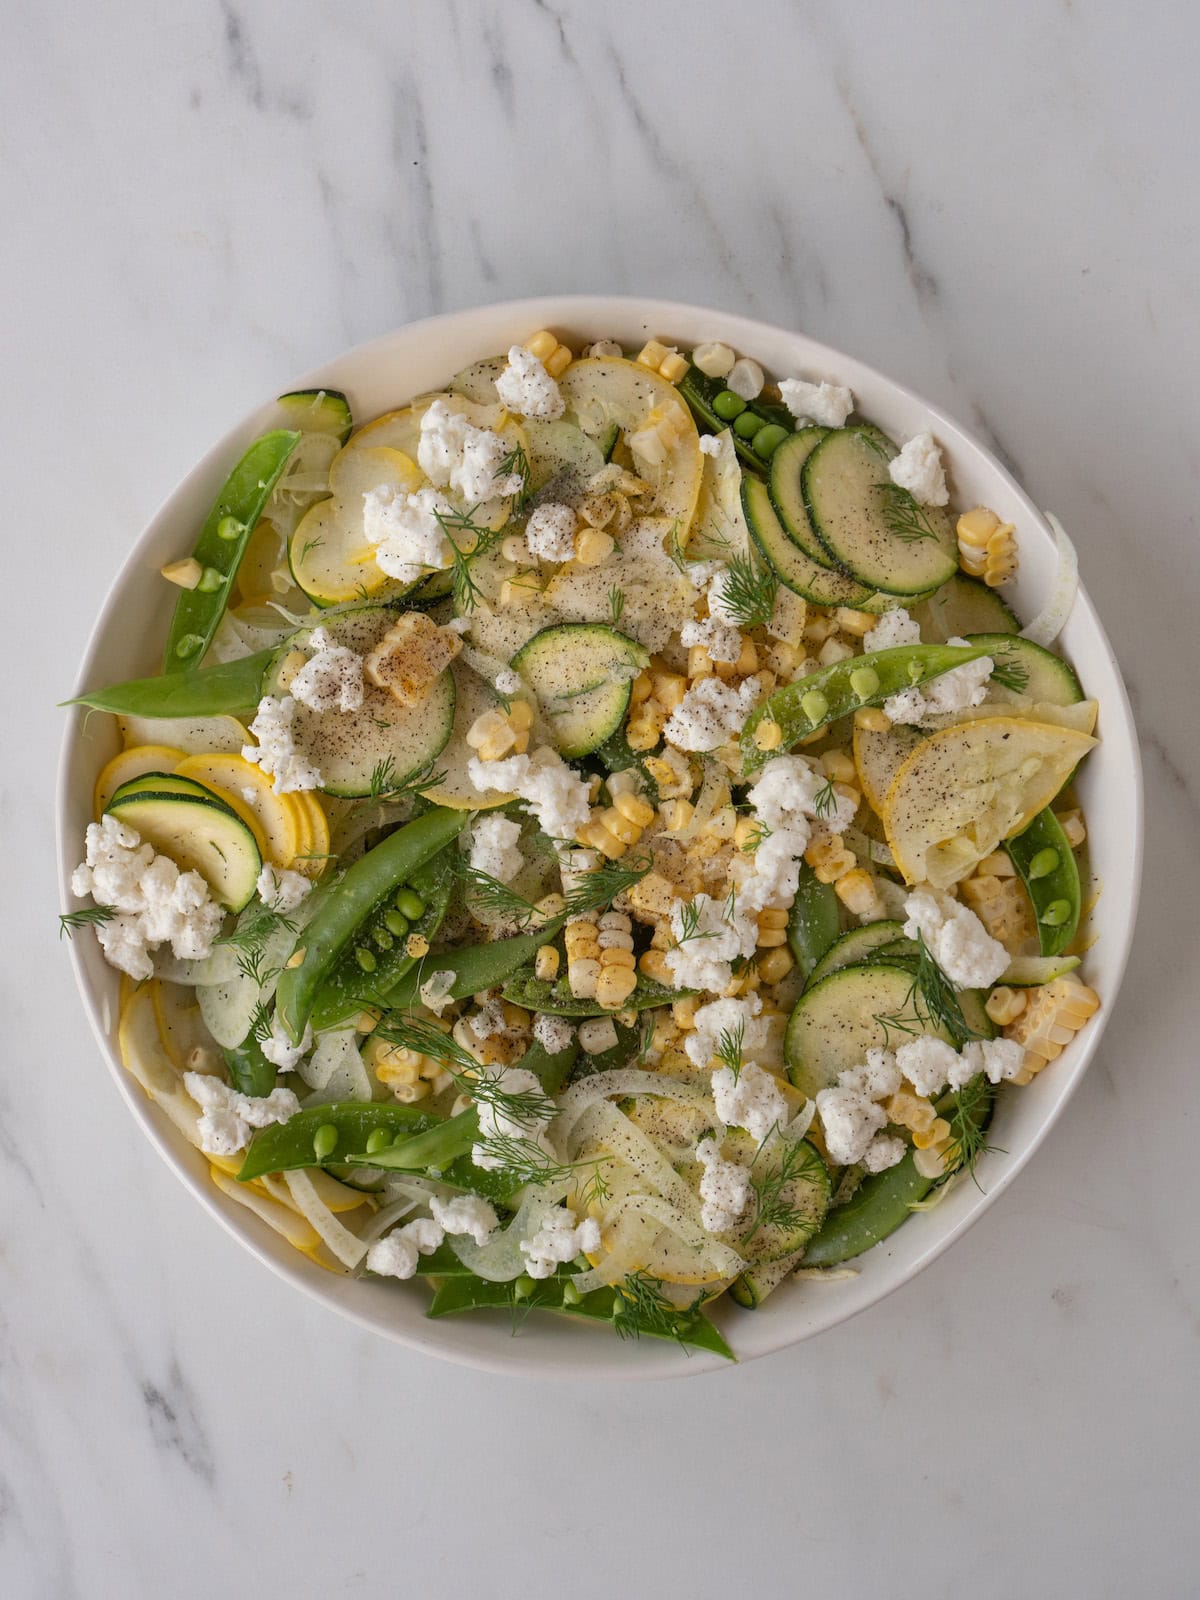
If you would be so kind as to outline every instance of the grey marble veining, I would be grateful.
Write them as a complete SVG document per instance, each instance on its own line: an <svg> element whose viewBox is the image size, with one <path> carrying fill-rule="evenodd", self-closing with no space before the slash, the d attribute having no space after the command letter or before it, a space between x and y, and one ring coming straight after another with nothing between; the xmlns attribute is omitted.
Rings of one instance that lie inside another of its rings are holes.
<svg viewBox="0 0 1200 1600"><path fill-rule="evenodd" d="M1020 0L1003 8L871 0L852 7L765 0L744 13L711 0L427 0L333 8L311 0L229 0L87 8L16 0L0 58L6 362L0 416L7 484L8 638L16 631L19 693L6 696L0 818L9 842L0 986L8 1030L0 1093L0 1592L6 1600L256 1594L580 1595L792 1595L801 1588L927 1596L1195 1594L1200 1552L1194 1508L1200 1326L1194 1033L1200 791L1193 640L1200 599L1195 57L1200 29L1189 7ZM972 425L1070 530L1131 686L1147 761L1148 853L1142 920L1121 1005L1084 1087L1027 1172L956 1249L883 1306L833 1334L733 1375L658 1389L570 1389L457 1371L376 1342L276 1283L210 1222L140 1141L93 1048L55 932L52 793L63 694L109 576L160 499L233 418L317 360L407 319L484 300L567 289L660 294L726 306L804 329L907 382Z"/></svg>

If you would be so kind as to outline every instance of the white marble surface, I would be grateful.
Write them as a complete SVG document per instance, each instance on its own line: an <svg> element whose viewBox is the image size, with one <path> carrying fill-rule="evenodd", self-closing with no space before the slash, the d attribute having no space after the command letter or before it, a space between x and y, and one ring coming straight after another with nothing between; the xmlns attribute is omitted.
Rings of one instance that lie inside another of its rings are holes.
<svg viewBox="0 0 1200 1600"><path fill-rule="evenodd" d="M1195 1486L1200 1319L1194 1026L1200 789L1192 650L1200 591L1195 55L1200 29L1182 4L1024 0L998 8L876 0L851 6L609 0L418 0L333 7L308 0L83 6L13 0L1 60L5 384L0 395L8 517L4 762L0 800L9 846L0 970L9 1041L0 1086L0 1593L8 1597L360 1594L793 1595L1194 1595L1200 1582ZM917 1281L856 1323L750 1368L681 1385L573 1389L459 1372L362 1335L273 1280L210 1222L140 1140L99 1061L55 935L51 800L63 693L109 575L159 500L231 419L340 347L432 310L559 288L647 292L730 306L797 327L864 357L974 423L1074 532L1141 716L1148 781L1148 855L1142 920L1124 994L1087 1083L1032 1165L968 1238Z"/></svg>

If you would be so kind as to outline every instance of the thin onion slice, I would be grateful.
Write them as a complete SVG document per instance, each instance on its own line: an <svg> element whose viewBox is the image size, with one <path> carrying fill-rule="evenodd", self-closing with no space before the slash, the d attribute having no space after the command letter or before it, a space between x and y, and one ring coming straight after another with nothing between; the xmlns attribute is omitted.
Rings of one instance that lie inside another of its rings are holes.
<svg viewBox="0 0 1200 1600"><path fill-rule="evenodd" d="M687 1102L707 1099L707 1091L697 1084L634 1068L628 1068L593 1074L570 1088L559 1098L559 1112L550 1130L553 1138L562 1147L569 1146L576 1121L585 1110L613 1095L648 1094Z"/></svg>
<svg viewBox="0 0 1200 1600"><path fill-rule="evenodd" d="M227 1196L252 1212L298 1250L307 1251L314 1249L320 1243L320 1237L315 1228L292 1208L288 1207L212 1167L210 1173L213 1183Z"/></svg>
<svg viewBox="0 0 1200 1600"><path fill-rule="evenodd" d="M1048 602L1028 626L1022 629L1020 636L1041 647L1048 647L1060 634L1073 609L1078 591L1078 559L1076 551L1058 518L1052 513L1046 511L1045 516L1053 531L1058 553L1058 566Z"/></svg>
<svg viewBox="0 0 1200 1600"><path fill-rule="evenodd" d="M364 1259L368 1248L366 1243L342 1224L320 1198L309 1175L301 1170L285 1173L285 1182L300 1212L339 1261L348 1268L353 1269Z"/></svg>

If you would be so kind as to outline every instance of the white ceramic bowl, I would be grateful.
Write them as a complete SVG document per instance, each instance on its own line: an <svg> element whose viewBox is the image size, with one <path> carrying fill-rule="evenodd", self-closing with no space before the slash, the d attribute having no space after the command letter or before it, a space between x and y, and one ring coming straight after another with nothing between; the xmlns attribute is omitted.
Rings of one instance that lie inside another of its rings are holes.
<svg viewBox="0 0 1200 1600"><path fill-rule="evenodd" d="M895 1235L856 1262L858 1277L814 1291L800 1282L783 1286L760 1311L720 1310L716 1317L741 1360L758 1357L830 1328L872 1305L927 1265L963 1233L1016 1177L1064 1108L1096 1050L1118 991L1133 933L1142 857L1142 782L1135 728L1120 673L1096 611L1083 589L1058 645L1077 668L1088 692L1100 700L1100 744L1085 764L1078 786L1087 811L1093 867L1103 890L1094 917L1095 944L1087 960L1087 977L1103 997L1101 1013L1030 1087L1002 1094L993 1129L1004 1154L988 1154L979 1165L979 1185L959 1184L934 1212L916 1215ZM297 380L282 373L278 389L330 386L348 393L358 423L444 384L455 371L548 325L573 345L606 335L634 347L652 334L684 348L715 337L762 362L773 374L824 378L851 386L860 410L897 438L930 428L945 449L958 504L987 504L1019 528L1021 564L1013 605L1026 621L1044 604L1057 567L1053 535L1029 498L983 444L936 408L863 364L802 336L727 313L680 304L618 297L569 296L528 299L431 318L356 348ZM122 1068L115 1045L117 978L90 937L70 944L83 1000L114 1079L134 1118L180 1180L229 1232L270 1268L332 1309L383 1335L434 1355L486 1369L586 1378L681 1376L726 1366L720 1359L647 1340L636 1346L618 1343L608 1331L553 1317L529 1319L516 1339L491 1315L428 1322L421 1288L337 1278L310 1264L243 1208L227 1200L211 1183L203 1157L185 1143ZM104 603L81 668L80 688L154 672L173 597L157 573L165 561L186 551L230 465L273 414L269 399L213 446L165 503L133 548ZM110 719L72 713L63 748L58 801L60 865L64 897L90 813L94 776L117 746Z"/></svg>

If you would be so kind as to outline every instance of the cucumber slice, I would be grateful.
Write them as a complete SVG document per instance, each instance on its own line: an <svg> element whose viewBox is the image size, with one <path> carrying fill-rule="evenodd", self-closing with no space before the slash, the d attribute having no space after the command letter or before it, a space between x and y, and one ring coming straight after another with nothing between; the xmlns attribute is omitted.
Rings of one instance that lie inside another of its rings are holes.
<svg viewBox="0 0 1200 1600"><path fill-rule="evenodd" d="M518 651L511 663L534 692L553 733L556 747L564 757L575 759L591 752L620 727L629 704L633 678L649 664L649 654L633 640L606 625L565 623L542 630Z"/></svg>
<svg viewBox="0 0 1200 1600"><path fill-rule="evenodd" d="M817 605L857 607L871 596L871 590L839 572L832 571L815 563L788 536L776 512L765 481L743 473L741 489L743 511L753 541L776 572L783 584L795 593Z"/></svg>
<svg viewBox="0 0 1200 1600"><path fill-rule="evenodd" d="M813 528L835 563L872 590L914 597L948 580L957 571L958 553L953 523L943 508L920 506L893 485L888 474L889 452L862 429L846 429L833 431L813 449L802 468L802 494Z"/></svg>
<svg viewBox="0 0 1200 1600"><path fill-rule="evenodd" d="M786 1208L786 1221L765 1223L761 1226L752 1225L750 1232L735 1245L744 1259L755 1265L763 1265L794 1257L818 1231L828 1210L831 1188L829 1171L815 1147L807 1140L789 1141L777 1132L767 1139L752 1165L753 1180L760 1193L768 1183L777 1186L780 1212ZM786 1161L786 1177L781 1176Z"/></svg>
<svg viewBox="0 0 1200 1600"><path fill-rule="evenodd" d="M231 911L239 911L253 898L262 864L259 848L249 827L214 798L189 794L140 792L110 804L109 812L136 830L143 840L175 862L182 871L197 870L209 885L215 899Z"/></svg>
<svg viewBox="0 0 1200 1600"><path fill-rule="evenodd" d="M778 446L771 457L769 477L770 497L782 525L794 544L817 565L832 570L835 565L830 553L815 532L804 501L801 482L803 467L816 448L829 433L829 429L815 426L799 430Z"/></svg>
<svg viewBox="0 0 1200 1600"><path fill-rule="evenodd" d="M896 942L902 935L903 923L895 920L884 920L850 930L835 941L814 967L808 981L807 987L811 988L833 973L862 963L888 945Z"/></svg>
<svg viewBox="0 0 1200 1600"><path fill-rule="evenodd" d="M1000 669L1007 669L1019 686L1015 690L992 679L988 692L988 701L1015 702L1021 700L1064 706L1082 702L1085 696L1076 674L1068 664L1050 651L1019 636L993 632L965 635L971 644L985 646Z"/></svg>
<svg viewBox="0 0 1200 1600"><path fill-rule="evenodd" d="M286 416L282 426L306 432L318 432L332 434L344 445L353 427L352 411L345 393L334 390L291 391L279 397L278 404Z"/></svg>
<svg viewBox="0 0 1200 1600"><path fill-rule="evenodd" d="M528 441L529 489L547 499L575 503L584 495L587 480L604 466L605 458L600 442L591 438L572 422L526 421L524 425Z"/></svg>
<svg viewBox="0 0 1200 1600"><path fill-rule="evenodd" d="M979 579L957 572L932 595L910 606L911 613L921 626L922 638L932 642L945 642L952 637L962 637L974 632L1019 634L1019 622L1001 596Z"/></svg>
<svg viewBox="0 0 1200 1600"><path fill-rule="evenodd" d="M350 798L365 796L384 788L396 787L434 761L449 740L454 721L455 689L453 674L447 668L417 706L402 707L389 692L366 682L363 703L358 712L315 712L297 704L292 730L295 742L321 771L323 792ZM365 655L396 620L397 612L386 607L367 606L325 612L319 622L336 642ZM288 653L305 645L312 629L302 629L278 653L267 674L267 693L280 694L279 672Z"/></svg>

